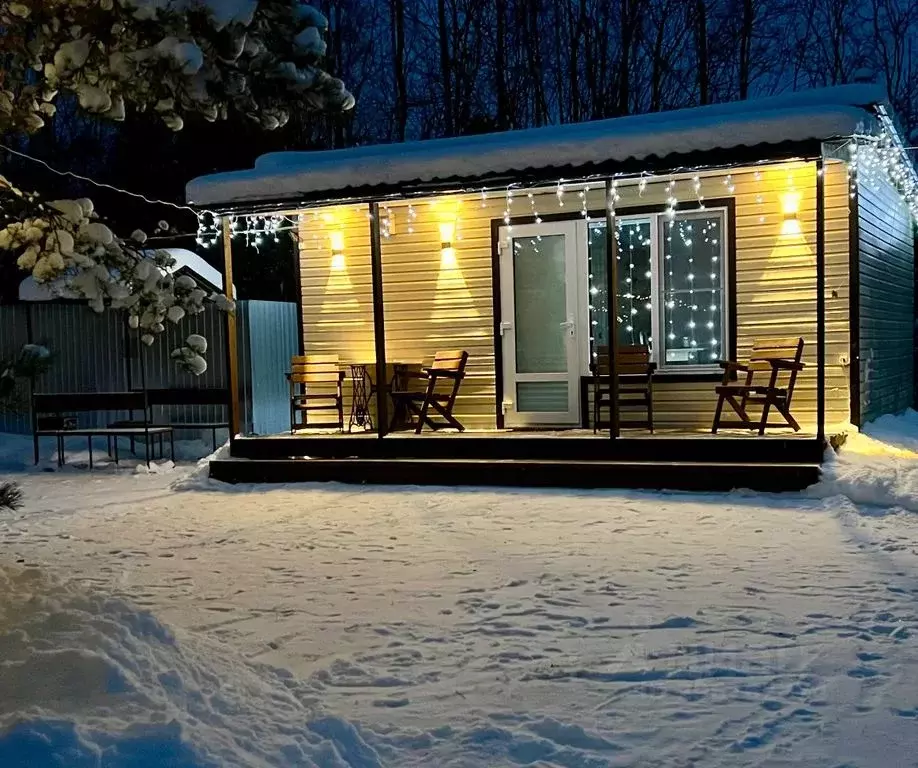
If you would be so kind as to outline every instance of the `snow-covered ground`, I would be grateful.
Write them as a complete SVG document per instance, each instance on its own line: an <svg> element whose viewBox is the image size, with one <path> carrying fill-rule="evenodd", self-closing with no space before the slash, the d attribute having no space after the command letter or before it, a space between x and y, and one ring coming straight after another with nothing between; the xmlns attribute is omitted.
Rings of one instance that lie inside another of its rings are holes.
<svg viewBox="0 0 918 768"><path fill-rule="evenodd" d="M879 422L827 465L827 480L804 494L767 495L738 492L726 495L316 486L230 487L203 481L189 464L150 474L113 470L15 473L27 496L24 510L0 515L0 766L39 765L107 766L559 766L779 766L895 768L918 764L918 413ZM23 440L0 437L0 472L22 467Z"/></svg>

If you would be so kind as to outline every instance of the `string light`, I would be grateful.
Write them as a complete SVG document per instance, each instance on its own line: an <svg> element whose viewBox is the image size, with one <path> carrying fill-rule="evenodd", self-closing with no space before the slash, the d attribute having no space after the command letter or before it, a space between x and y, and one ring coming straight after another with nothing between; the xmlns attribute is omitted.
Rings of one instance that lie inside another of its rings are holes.
<svg viewBox="0 0 918 768"><path fill-rule="evenodd" d="M409 203L408 208L408 217L407 234L414 234L414 223L416 220L417 214L416 210L413 205Z"/></svg>
<svg viewBox="0 0 918 768"><path fill-rule="evenodd" d="M697 174L695 174L692 181L693 188L699 208L703 210L705 208L704 203L704 197L702 193L702 182L701 177Z"/></svg>
<svg viewBox="0 0 918 768"><path fill-rule="evenodd" d="M540 216L536 207L535 196L533 192L529 192L527 196L529 201L531 213L533 219L536 224L541 224L542 220Z"/></svg>

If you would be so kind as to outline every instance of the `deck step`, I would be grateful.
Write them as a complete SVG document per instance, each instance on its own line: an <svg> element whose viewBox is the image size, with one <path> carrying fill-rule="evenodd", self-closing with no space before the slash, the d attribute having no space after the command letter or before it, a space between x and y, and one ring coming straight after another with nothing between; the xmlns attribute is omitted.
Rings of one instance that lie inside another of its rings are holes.
<svg viewBox="0 0 918 768"><path fill-rule="evenodd" d="M232 457L251 459L285 459L303 457L334 459L418 459L519 460L647 462L679 462L687 460L697 463L763 463L816 464L822 460L823 446L815 438L795 437L784 438L774 437L759 438L718 436L698 437L623 437L615 441L593 437L485 436L394 436L381 440L371 436L331 436L264 437L238 438L232 444Z"/></svg>
<svg viewBox="0 0 918 768"><path fill-rule="evenodd" d="M250 459L228 458L210 462L210 477L228 483L338 482L355 484L406 485L661 489L701 491L724 491L741 488L763 491L799 491L819 481L820 472L819 463L759 463L735 462L656 461L508 459L504 460L482 459L399 458L395 459L356 458L308 458Z"/></svg>

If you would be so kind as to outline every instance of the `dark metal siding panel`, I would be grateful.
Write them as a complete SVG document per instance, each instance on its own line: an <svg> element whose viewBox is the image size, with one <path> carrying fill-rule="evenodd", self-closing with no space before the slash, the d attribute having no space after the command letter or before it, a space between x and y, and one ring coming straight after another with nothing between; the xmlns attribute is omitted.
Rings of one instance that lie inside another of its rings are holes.
<svg viewBox="0 0 918 768"><path fill-rule="evenodd" d="M149 348L139 343L137 331L131 333L131 347L132 381L135 389L140 389L142 385L141 368L138 354L142 354L147 388L220 388L226 386L225 325L223 314L210 304L199 314L185 317L177 324L167 322L165 330ZM163 405L154 408L153 419L161 423L174 422L202 422L226 420L226 407L222 405ZM181 369L171 358L171 352L182 345L190 334L198 334L207 339L208 347L206 356L208 367L204 374L196 376ZM192 436L184 431L178 436L185 438Z"/></svg>
<svg viewBox="0 0 918 768"><path fill-rule="evenodd" d="M0 359L17 354L28 340L27 331L26 306L21 305L0 306ZM6 411L0 409L0 432L23 434L30 433L31 429L29 415L27 409ZM17 395L17 401L25 402L28 397L27 388L22 388Z"/></svg>
<svg viewBox="0 0 918 768"><path fill-rule="evenodd" d="M285 375L289 369L291 357L299 352L299 332L297 307L292 303L261 301L247 301L246 306L246 343L249 368L247 372L250 384L252 429L255 434L272 434L289 430L289 390Z"/></svg>
<svg viewBox="0 0 918 768"><path fill-rule="evenodd" d="M898 412L912 405L914 398L913 356L915 319L914 312L914 245L912 224L908 209L890 183L878 181L860 186L858 203L860 291L859 346L860 397L862 422L870 421L884 414Z"/></svg>
<svg viewBox="0 0 918 768"><path fill-rule="evenodd" d="M122 314L113 312L95 313L82 303L50 303L31 305L33 341L47 347L52 352L53 360L50 370L36 381L36 392L97 392L126 390L127 385ZM130 416L126 411L79 413L79 424L87 426L104 426L112 421Z"/></svg>

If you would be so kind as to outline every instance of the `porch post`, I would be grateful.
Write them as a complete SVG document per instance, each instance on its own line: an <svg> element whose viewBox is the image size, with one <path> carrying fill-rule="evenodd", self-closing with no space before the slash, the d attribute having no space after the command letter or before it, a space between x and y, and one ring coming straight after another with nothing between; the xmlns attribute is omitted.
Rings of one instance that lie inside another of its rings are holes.
<svg viewBox="0 0 918 768"><path fill-rule="evenodd" d="M817 353L817 439L822 444L825 439L825 277L826 268L825 261L825 198L824 161L821 156L816 162L816 275Z"/></svg>
<svg viewBox="0 0 918 768"><path fill-rule="evenodd" d="M225 350L227 362L228 385L229 437L231 446L239 431L240 419L237 332L235 312L225 312ZM235 292L233 280L232 249L230 216L222 217L222 226L224 259L223 282L224 295L230 300L235 300Z"/></svg>
<svg viewBox="0 0 918 768"><path fill-rule="evenodd" d="M605 181L606 248L607 260L607 311L606 323L609 347L610 438L614 440L619 437L619 407L617 367L618 342L617 331L617 313L618 309L617 288L617 245L615 235L615 218L611 204L613 191L611 178Z"/></svg>
<svg viewBox="0 0 918 768"><path fill-rule="evenodd" d="M302 279L301 266L301 251L300 247L302 226L299 215L297 215L297 227L295 231L294 244L294 268L295 290L298 344L297 342L298 355L302 356L305 355L305 337L303 315Z"/></svg>
<svg viewBox="0 0 918 768"><path fill-rule="evenodd" d="M386 374L387 369L384 320L383 286L380 231L379 226L378 203L372 201L369 205L369 214L374 332L376 367L377 431L379 438L383 438L388 431L388 399L389 384Z"/></svg>

